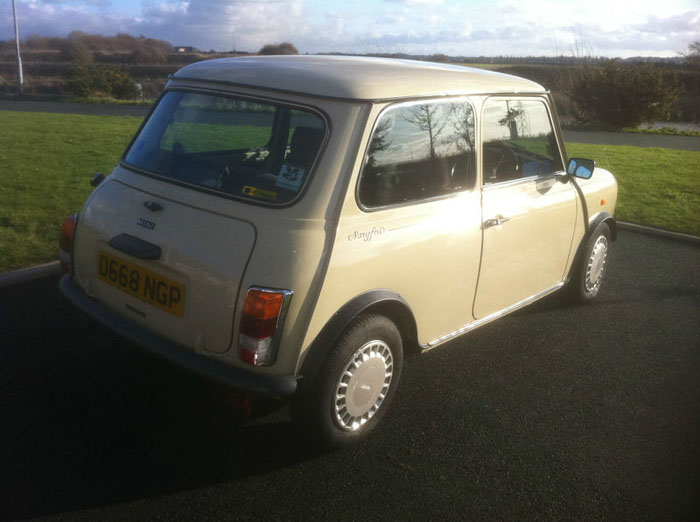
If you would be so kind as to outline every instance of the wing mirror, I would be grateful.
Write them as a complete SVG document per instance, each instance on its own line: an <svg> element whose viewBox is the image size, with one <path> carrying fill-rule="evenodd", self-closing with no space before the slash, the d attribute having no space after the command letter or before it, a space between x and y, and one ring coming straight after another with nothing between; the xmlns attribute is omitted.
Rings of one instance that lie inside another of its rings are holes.
<svg viewBox="0 0 700 522"><path fill-rule="evenodd" d="M92 178L90 182L90 186L96 187L106 178L105 174L101 173L96 173Z"/></svg>
<svg viewBox="0 0 700 522"><path fill-rule="evenodd" d="M595 166L595 161L593 160L581 158L570 158L567 167L567 173L576 177L584 179L588 179L592 176Z"/></svg>

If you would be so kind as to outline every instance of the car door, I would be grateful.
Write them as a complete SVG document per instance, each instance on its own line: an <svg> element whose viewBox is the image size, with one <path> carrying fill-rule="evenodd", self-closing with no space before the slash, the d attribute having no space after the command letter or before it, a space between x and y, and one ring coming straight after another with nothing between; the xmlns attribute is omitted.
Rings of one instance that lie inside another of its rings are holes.
<svg viewBox="0 0 700 522"><path fill-rule="evenodd" d="M376 289L386 289L400 295L414 315L419 344L427 345L450 334L470 322L473 296L477 281L481 246L481 194L477 184L475 110L473 104L464 97L401 102L377 107L369 141L358 169L356 190L348 192L338 226L328 270L316 309L333 313L356 297Z"/></svg>
<svg viewBox="0 0 700 522"><path fill-rule="evenodd" d="M577 196L573 185L554 175L563 171L561 154L553 128L552 119L545 99L537 97L499 97L486 100L482 112L482 252L479 276L473 307L474 318L481 319L527 300L557 286L563 279L570 252L577 212Z"/></svg>

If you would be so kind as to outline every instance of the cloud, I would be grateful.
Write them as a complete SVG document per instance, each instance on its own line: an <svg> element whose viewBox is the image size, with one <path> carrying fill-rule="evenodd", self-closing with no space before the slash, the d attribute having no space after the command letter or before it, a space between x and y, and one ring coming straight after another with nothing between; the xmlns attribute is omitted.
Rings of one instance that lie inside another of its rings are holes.
<svg viewBox="0 0 700 522"><path fill-rule="evenodd" d="M303 18L304 6L302 0L192 0L175 4L165 3L154 4L144 10L142 18L134 27L133 31L158 38L165 39L177 45L193 45L202 49L233 50L231 49L256 50L266 43L277 42L286 39L279 28L298 27L302 32L307 29Z"/></svg>
<svg viewBox="0 0 700 522"><path fill-rule="evenodd" d="M384 0L389 3L402 4L408 6L440 6L444 4L443 0Z"/></svg>
<svg viewBox="0 0 700 522"><path fill-rule="evenodd" d="M688 0L636 0L633 8L626 2L611 0L589 0L575 3L562 0L533 0L526 3L503 0L488 2L446 2L442 0L390 0L361 2L305 0L144 0L139 5L138 0L24 0L18 4L21 35L65 35L75 30L104 34L123 32L168 40L175 45L190 45L203 49L255 51L266 43L291 41L303 52L404 52L430 54L439 52L456 55L528 55L585 52L610 56L649 55L673 55L685 49L689 42L700 39L700 10ZM13 34L11 2L0 2L0 35L8 39Z"/></svg>
<svg viewBox="0 0 700 522"><path fill-rule="evenodd" d="M122 32L164 39L178 45L192 45L205 49L231 50L234 46L240 49L256 50L266 43L290 39L289 28L294 27L302 34L311 32L303 18L304 8L303 0L194 0L189 1L146 3L139 15L122 11L108 2L98 0L78 3L65 0L30 0L19 5L20 33L24 36L38 34L50 36L63 36L76 29L90 33L111 34ZM11 11L4 6L0 10L0 34L13 34Z"/></svg>
<svg viewBox="0 0 700 522"><path fill-rule="evenodd" d="M700 10L694 12L692 11L685 12L665 18L660 17L653 15L645 22L636 26L635 29L641 33L650 34L679 34L690 37L697 36L700 26Z"/></svg>

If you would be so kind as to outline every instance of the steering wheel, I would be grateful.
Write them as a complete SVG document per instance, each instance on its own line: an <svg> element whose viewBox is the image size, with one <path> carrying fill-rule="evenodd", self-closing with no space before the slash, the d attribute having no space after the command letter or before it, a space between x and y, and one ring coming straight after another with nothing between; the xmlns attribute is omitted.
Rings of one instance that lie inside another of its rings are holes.
<svg viewBox="0 0 700 522"><path fill-rule="evenodd" d="M493 183L514 179L518 177L519 164L517 155L508 145L502 142L492 142L484 146L484 182Z"/></svg>

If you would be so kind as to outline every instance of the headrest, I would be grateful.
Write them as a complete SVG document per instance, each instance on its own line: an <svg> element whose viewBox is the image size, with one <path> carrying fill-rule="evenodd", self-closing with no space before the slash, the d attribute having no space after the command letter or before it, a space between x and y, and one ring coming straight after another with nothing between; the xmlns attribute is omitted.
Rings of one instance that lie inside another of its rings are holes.
<svg viewBox="0 0 700 522"><path fill-rule="evenodd" d="M313 161L320 147L324 135L323 130L317 128L300 126L295 128L291 141L289 154L285 160L285 163L306 169L310 168Z"/></svg>

